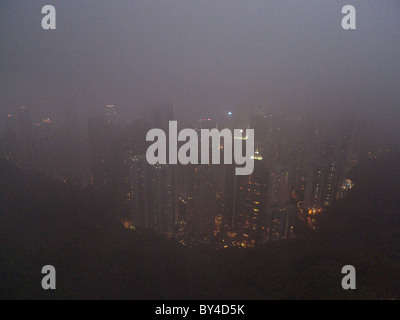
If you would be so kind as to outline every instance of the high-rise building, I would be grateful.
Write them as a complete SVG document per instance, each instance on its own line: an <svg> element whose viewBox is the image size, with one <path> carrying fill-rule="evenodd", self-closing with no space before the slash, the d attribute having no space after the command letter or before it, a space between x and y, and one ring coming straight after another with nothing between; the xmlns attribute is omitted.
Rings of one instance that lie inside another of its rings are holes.
<svg viewBox="0 0 400 320"><path fill-rule="evenodd" d="M10 161L16 162L20 160L21 154L17 136L17 123L14 114L8 114L5 123L5 130L1 138L1 143L0 147L2 157Z"/></svg>
<svg viewBox="0 0 400 320"><path fill-rule="evenodd" d="M154 219L154 223L153 227L155 231L168 237L172 237L174 235L176 216L176 201L174 181L173 166L157 164L150 167L150 176L149 174L150 181L149 186L152 202L150 208L150 214Z"/></svg>
<svg viewBox="0 0 400 320"><path fill-rule="evenodd" d="M307 172L305 193L304 200L304 205L307 210L320 210L325 206L332 204L336 197L338 182L338 160L335 151L335 145L331 140L324 143L320 143L320 150L318 158L314 160L312 164L308 167Z"/></svg>
<svg viewBox="0 0 400 320"><path fill-rule="evenodd" d="M296 208L293 204L289 203L282 207L276 207L269 211L269 217L270 221L268 223L267 234L265 240L268 241L274 241L278 240L287 239L293 237L294 231L294 225L296 213Z"/></svg>
<svg viewBox="0 0 400 320"><path fill-rule="evenodd" d="M104 114L104 118L106 122L106 123L110 124L114 124L117 120L117 113L115 105L106 105L105 107Z"/></svg>
<svg viewBox="0 0 400 320"><path fill-rule="evenodd" d="M52 170L54 170L54 149L52 145L52 138L53 134L52 125L52 120L49 118L45 118L40 121L35 123L34 129L35 149L36 153L35 162L36 167L50 175L52 175Z"/></svg>
<svg viewBox="0 0 400 320"><path fill-rule="evenodd" d="M136 155L131 159L130 174L130 198L132 217L132 225L136 228L146 228L151 229L160 234L169 237L174 236L176 206L177 204L173 187L171 170L173 166L160 164L152 165L148 164L144 155Z"/></svg>
<svg viewBox="0 0 400 320"><path fill-rule="evenodd" d="M35 145L33 133L33 124L30 109L25 106L21 106L18 111L17 116L17 120L18 124L19 140L21 144L21 149L22 153L21 158L23 166L31 167L34 165L35 159Z"/></svg>
<svg viewBox="0 0 400 320"><path fill-rule="evenodd" d="M337 162L337 177L335 183L335 198L341 197L341 185L345 182L347 172L351 165L351 161L353 153L355 137L355 131L356 121L354 115L347 115L343 120L341 124L338 126L338 130L336 146L337 146L336 152L338 161Z"/></svg>
<svg viewBox="0 0 400 320"><path fill-rule="evenodd" d="M101 117L95 118L89 118L88 123L88 133L90 153L90 158L92 173L92 181L95 186L102 186L107 183L106 170L106 143L106 134L105 125Z"/></svg>
<svg viewBox="0 0 400 320"><path fill-rule="evenodd" d="M176 185L176 166L172 165L154 164L149 171L149 189L152 195L153 203L150 209L152 212L151 214L154 219L154 223L153 227L158 234L163 234L169 237L174 235L175 228L175 224L178 220L178 211ZM174 120L174 104L163 103L156 106L151 109L151 115L150 124L152 128L158 128L163 130L168 136L169 132L169 122ZM169 148L169 141L167 141L167 151Z"/></svg>
<svg viewBox="0 0 400 320"><path fill-rule="evenodd" d="M194 230L196 238L201 241L208 240L214 234L215 226L215 218L217 214L217 166L199 165L196 177L194 183L197 185L196 192L193 196L195 205L194 216Z"/></svg>
<svg viewBox="0 0 400 320"><path fill-rule="evenodd" d="M284 208L289 200L291 191L291 186L289 178L290 176L289 169L281 165L277 165L270 173L269 185L268 196L268 209L269 211L277 207L280 208Z"/></svg>
<svg viewBox="0 0 400 320"><path fill-rule="evenodd" d="M93 179L93 184L97 187L106 188L112 190L117 193L121 193L125 192L128 185L129 168L123 146L123 136L119 126L114 125L106 121L100 117L93 118L93 117L88 120L88 128L90 155Z"/></svg>
<svg viewBox="0 0 400 320"><path fill-rule="evenodd" d="M80 137L81 131L79 119L79 115L77 110L77 106L72 100L70 101L64 105L64 120L65 124L64 125L65 129L69 136Z"/></svg>
<svg viewBox="0 0 400 320"><path fill-rule="evenodd" d="M234 207L234 213L236 237L237 244L243 247L253 247L262 243L264 236L266 227L265 223L267 212L267 202L269 177L262 157L256 152L255 157L254 155L255 160L253 173L251 175L238 177L236 181L237 185Z"/></svg>
<svg viewBox="0 0 400 320"><path fill-rule="evenodd" d="M151 109L151 117L150 122L152 127L161 129L166 133L170 132L169 131L169 121L173 121L174 119L174 110L175 108L173 104L167 103L161 103Z"/></svg>
<svg viewBox="0 0 400 320"><path fill-rule="evenodd" d="M132 214L132 223L135 228L154 228L154 219L150 207L153 203L152 202L150 191L150 185L149 172L151 168L148 164L144 155L136 155L131 159L130 174L130 199Z"/></svg>

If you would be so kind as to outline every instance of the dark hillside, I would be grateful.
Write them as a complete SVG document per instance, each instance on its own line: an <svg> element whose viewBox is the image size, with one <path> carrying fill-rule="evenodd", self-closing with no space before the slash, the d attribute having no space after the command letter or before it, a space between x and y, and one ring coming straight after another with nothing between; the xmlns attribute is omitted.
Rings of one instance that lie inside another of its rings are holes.
<svg viewBox="0 0 400 320"><path fill-rule="evenodd" d="M400 195L399 154L391 152L378 159L369 160L358 167L352 174L356 187L348 197L339 201L320 216L318 232L308 239L277 242L255 249L216 251L209 248L185 248L170 240L163 239L150 232L139 232L124 229L113 215L112 199L105 194L82 190L74 186L51 181L37 173L25 172L5 162L1 162L0 245L0 298L5 299L376 299L400 297L400 264L399 255ZM341 288L341 267L347 264L355 265L357 272L357 291L346 291ZM49 264L55 266L57 271L57 289L53 291L41 290L41 267Z"/></svg>

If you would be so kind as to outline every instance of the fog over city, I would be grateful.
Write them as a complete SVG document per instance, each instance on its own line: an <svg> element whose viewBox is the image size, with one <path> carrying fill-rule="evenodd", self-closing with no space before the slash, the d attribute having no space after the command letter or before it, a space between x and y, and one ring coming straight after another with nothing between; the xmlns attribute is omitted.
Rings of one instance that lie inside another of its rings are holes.
<svg viewBox="0 0 400 320"><path fill-rule="evenodd" d="M400 29L400 1L264 0L49 0L1 0L0 13L0 299L259 300L282 299L400 299ZM157 315L176 311L188 316L196 309L160 306L148 308ZM197 310L213 313L204 306Z"/></svg>
<svg viewBox="0 0 400 320"><path fill-rule="evenodd" d="M3 1L0 5L0 28L1 116L13 112L13 106L29 105L39 117L48 116L64 120L66 109L75 108L83 125L89 112L95 112L104 105L115 104L123 118L143 118L150 107L162 101L174 103L180 108L182 116L193 115L200 117L227 110L236 110L249 114L259 103L269 110L284 112L293 111L299 114L323 115L352 110L363 112L375 112L377 117L385 123L399 118L399 24L400 4L396 1L354 1L357 12L357 30L344 31L341 27L343 1L238 1L234 0L214 1L103 1L51 1L57 10L57 30L45 32L41 27L41 9L45 1Z"/></svg>

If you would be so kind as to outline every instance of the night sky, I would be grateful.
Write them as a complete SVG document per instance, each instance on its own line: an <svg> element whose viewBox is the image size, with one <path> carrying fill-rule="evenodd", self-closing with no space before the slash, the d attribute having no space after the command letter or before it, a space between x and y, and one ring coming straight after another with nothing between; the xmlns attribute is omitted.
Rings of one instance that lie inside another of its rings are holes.
<svg viewBox="0 0 400 320"><path fill-rule="evenodd" d="M121 116L126 119L143 117L147 109L163 100L177 104L182 115L202 116L226 110L250 113L259 102L269 110L307 114L327 114L347 110L355 110L359 113L373 111L387 127L400 120L400 1L355 0L349 1L315 0L288 1L188 0L183 1L89 0L47 1L1 0L0 8L0 115L3 119L13 108L23 105L31 107L35 117L49 116L63 120L66 108L75 108L83 122L89 113L108 104L115 104ZM57 30L44 31L41 27L42 7L47 4L55 6L57 13ZM357 29L345 31L341 27L342 14L340 9L347 4L353 4L357 11Z"/></svg>

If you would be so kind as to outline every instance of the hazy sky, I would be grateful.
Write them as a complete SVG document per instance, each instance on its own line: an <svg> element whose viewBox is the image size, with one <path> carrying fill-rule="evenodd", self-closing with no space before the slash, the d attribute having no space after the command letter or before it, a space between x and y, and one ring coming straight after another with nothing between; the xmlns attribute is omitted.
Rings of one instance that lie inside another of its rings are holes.
<svg viewBox="0 0 400 320"><path fill-rule="evenodd" d="M140 117L147 108L161 101L170 101L177 104L186 113L200 116L230 109L251 111L260 102L270 109L314 114L334 110L356 109L360 112L376 108L383 119L400 119L400 0L349 0L344 1L324 0L269 1L265 0L137 0L45 0L0 0L0 116L4 117L13 107L23 105L31 106L39 115L46 113L63 117L65 107L74 106L84 119L88 111L109 104L117 105L122 116ZM57 13L57 30L47 32L41 28L41 7L47 4L55 6ZM341 8L348 3L354 5L357 11L357 30L344 31L341 27Z"/></svg>

